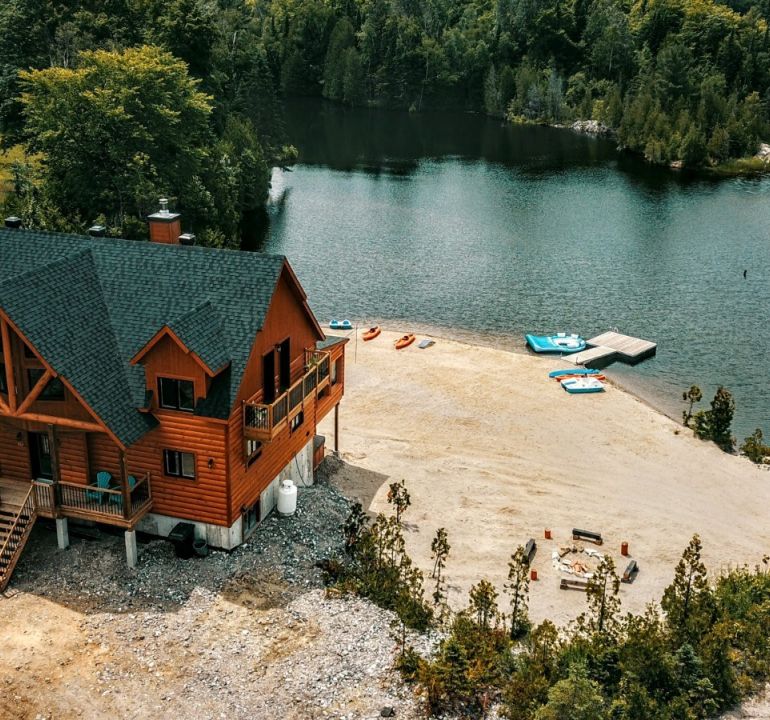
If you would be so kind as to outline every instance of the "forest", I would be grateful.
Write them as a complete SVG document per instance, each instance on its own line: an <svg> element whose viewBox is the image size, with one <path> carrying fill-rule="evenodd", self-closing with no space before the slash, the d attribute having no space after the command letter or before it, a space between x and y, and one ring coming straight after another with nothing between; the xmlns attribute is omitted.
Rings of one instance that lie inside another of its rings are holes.
<svg viewBox="0 0 770 720"><path fill-rule="evenodd" d="M153 210L158 196L169 193L207 245L236 245L241 223L264 205L271 166L290 164L297 155L283 127L281 100L289 95L318 96L349 105L410 109L459 109L483 112L517 122L564 124L577 119L598 121L615 132L619 145L656 163L708 168L754 155L770 124L770 2L764 0L397 0L43 0L9 0L0 7L0 132L5 147L24 147L28 161L15 164L7 207L31 225L80 231L98 219L112 231L132 238L144 235L142 217Z"/></svg>

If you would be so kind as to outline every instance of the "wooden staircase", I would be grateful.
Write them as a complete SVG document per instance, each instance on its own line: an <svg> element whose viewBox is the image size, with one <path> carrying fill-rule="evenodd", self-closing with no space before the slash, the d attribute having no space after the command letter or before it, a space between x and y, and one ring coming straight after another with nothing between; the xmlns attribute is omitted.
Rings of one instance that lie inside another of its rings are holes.
<svg viewBox="0 0 770 720"><path fill-rule="evenodd" d="M34 502L32 486L27 487L23 485L15 484L11 485L3 484L0 488L0 593L5 589L29 536L37 516Z"/></svg>

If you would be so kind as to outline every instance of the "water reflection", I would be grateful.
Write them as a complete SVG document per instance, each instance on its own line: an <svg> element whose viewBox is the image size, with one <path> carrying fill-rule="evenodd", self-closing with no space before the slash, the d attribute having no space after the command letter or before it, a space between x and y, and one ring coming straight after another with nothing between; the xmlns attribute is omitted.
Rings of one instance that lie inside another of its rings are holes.
<svg viewBox="0 0 770 720"><path fill-rule="evenodd" d="M734 391L740 415L736 428L742 437L759 425L770 431L770 393L766 387L770 365L770 336L763 330L770 307L770 207L763 197L770 188L768 181L712 181L655 168L616 150L613 142L542 127L515 127L472 114L415 114L345 109L313 102L290 106L289 130L304 162L291 173L277 173L274 185L285 187L269 210L270 234L260 247L287 255L298 272L320 319L336 316L445 328L514 345L524 331L567 329L593 334L613 327L660 342L659 357L630 371L616 370L637 380L640 389L677 414L681 389L697 382L709 398L718 382Z"/></svg>

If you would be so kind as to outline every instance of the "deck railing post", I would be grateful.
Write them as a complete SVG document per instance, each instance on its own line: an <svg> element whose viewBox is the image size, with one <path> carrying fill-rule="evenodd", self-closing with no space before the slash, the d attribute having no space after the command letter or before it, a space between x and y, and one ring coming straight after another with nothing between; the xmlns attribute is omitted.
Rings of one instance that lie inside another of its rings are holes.
<svg viewBox="0 0 770 720"><path fill-rule="evenodd" d="M128 486L128 479L126 465L126 452L120 449L119 456L120 476L122 495L123 515L124 519L128 519L131 514L131 506L130 508L131 499L130 490Z"/></svg>
<svg viewBox="0 0 770 720"><path fill-rule="evenodd" d="M51 493L54 505L51 510L55 512L61 504L61 491L60 484L61 478L59 454L56 429L55 425L49 424L47 427L47 433L51 463L51 470L53 486L53 492Z"/></svg>

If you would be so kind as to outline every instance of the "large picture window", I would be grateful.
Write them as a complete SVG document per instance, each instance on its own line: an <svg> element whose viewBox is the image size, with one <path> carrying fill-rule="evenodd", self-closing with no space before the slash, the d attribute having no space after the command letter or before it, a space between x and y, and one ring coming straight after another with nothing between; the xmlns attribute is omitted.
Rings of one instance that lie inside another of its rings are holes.
<svg viewBox="0 0 770 720"><path fill-rule="evenodd" d="M46 385L39 396L39 400L44 401L60 401L65 399L64 385L59 378L52 378ZM28 370L28 378L30 391L35 386L40 378L44 375L45 371L41 368L33 368Z"/></svg>
<svg viewBox="0 0 770 720"><path fill-rule="evenodd" d="M164 450L164 464L165 474L172 477L177 477L189 479L195 479L195 458L194 454L173 450Z"/></svg>
<svg viewBox="0 0 770 720"><path fill-rule="evenodd" d="M179 410L191 412L194 410L194 383L189 380L183 380L160 377L158 380L160 404L162 408Z"/></svg>

